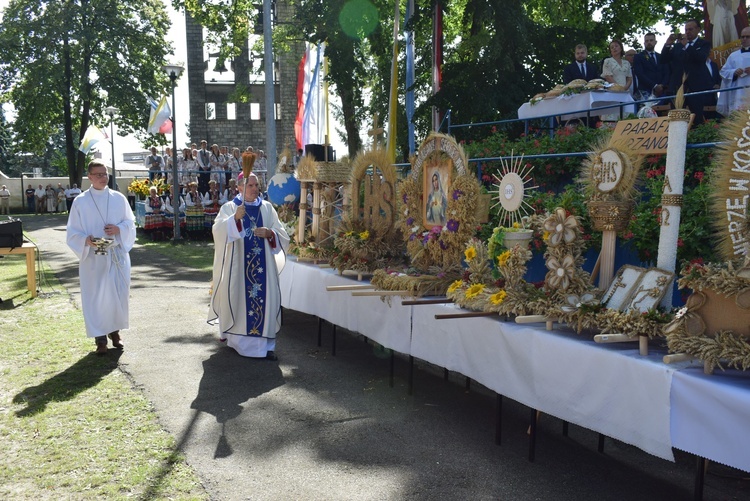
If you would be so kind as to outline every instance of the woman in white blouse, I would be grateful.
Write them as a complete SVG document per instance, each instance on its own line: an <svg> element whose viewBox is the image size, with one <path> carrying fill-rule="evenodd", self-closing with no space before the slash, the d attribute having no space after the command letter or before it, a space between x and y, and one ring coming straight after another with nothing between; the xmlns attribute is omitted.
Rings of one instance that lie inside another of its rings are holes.
<svg viewBox="0 0 750 501"><path fill-rule="evenodd" d="M630 63L624 57L624 48L622 44L618 39L613 39L609 45L611 57L604 60L602 73L601 75L603 79L612 84L620 86L616 91L623 92L629 92L632 84L632 71ZM615 121L619 120L619 112L618 114L602 115L602 121Z"/></svg>

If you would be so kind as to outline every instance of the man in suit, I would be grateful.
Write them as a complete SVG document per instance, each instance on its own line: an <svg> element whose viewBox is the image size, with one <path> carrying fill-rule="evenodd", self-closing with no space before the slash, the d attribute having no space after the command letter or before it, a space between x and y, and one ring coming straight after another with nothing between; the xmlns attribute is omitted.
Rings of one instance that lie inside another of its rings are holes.
<svg viewBox="0 0 750 501"><path fill-rule="evenodd" d="M671 64L671 72L669 90L670 95L676 93L682 83L682 75L686 74L685 92L698 92L713 89L714 81L706 62L707 62L711 48L710 43L698 36L701 30L699 21L693 19L685 23L685 36L675 43L679 35L670 34L664 46L661 56L661 64ZM695 115L694 124L700 124L704 122L703 107L707 105L715 105L716 101L715 93L695 96L686 96L685 103L690 110Z"/></svg>
<svg viewBox="0 0 750 501"><path fill-rule="evenodd" d="M655 52L656 38L653 33L647 33L644 37L644 50L633 57L633 70L637 87L635 85L634 99L639 100L644 99L648 99L652 94L657 97L661 97L664 93L669 83L669 67L665 64L660 64L661 54Z"/></svg>
<svg viewBox="0 0 750 501"><path fill-rule="evenodd" d="M575 47L575 61L564 68L563 77L563 83L567 84L576 79L582 79L588 81L599 78L600 77L598 69L592 64L587 61L587 46L580 44Z"/></svg>

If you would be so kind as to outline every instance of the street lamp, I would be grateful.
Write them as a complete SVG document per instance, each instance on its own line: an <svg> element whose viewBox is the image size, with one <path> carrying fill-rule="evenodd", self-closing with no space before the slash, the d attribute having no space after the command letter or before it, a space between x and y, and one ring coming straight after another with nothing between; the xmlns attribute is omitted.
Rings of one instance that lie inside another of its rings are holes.
<svg viewBox="0 0 750 501"><path fill-rule="evenodd" d="M103 111L110 117L110 127L111 131L110 135L112 162L112 188L117 190L116 175L115 157L114 140L114 118L115 114L119 111L117 107L109 106Z"/></svg>
<svg viewBox="0 0 750 501"><path fill-rule="evenodd" d="M171 82L172 92L172 133L173 137L172 160L172 173L173 177L172 196L172 204L174 212L174 221L173 242L177 243L181 241L180 232L180 220L179 216L180 196L178 174L176 138L176 122L175 117L176 113L175 98L175 89L176 81L180 76L183 70L183 66L179 65L167 64L162 67L167 74Z"/></svg>

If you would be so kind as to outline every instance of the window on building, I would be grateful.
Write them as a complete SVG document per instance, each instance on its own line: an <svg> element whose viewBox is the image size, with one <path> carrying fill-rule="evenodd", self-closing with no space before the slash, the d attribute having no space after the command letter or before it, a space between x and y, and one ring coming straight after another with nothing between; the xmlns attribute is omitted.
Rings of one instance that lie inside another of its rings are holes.
<svg viewBox="0 0 750 501"><path fill-rule="evenodd" d="M250 119L253 120L259 120L261 119L260 112L260 103L255 102L251 102L253 103L250 103Z"/></svg>
<svg viewBox="0 0 750 501"><path fill-rule="evenodd" d="M206 120L215 120L216 118L216 107L215 103L205 103Z"/></svg>
<svg viewBox="0 0 750 501"><path fill-rule="evenodd" d="M236 103L227 103L227 119L230 120L236 120Z"/></svg>

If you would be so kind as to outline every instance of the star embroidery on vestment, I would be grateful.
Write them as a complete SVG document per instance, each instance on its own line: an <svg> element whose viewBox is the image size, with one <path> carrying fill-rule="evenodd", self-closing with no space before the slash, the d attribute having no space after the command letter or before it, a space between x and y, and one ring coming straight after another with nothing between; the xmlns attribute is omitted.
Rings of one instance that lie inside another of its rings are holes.
<svg viewBox="0 0 750 501"><path fill-rule="evenodd" d="M255 312L253 310L249 310L248 312L248 316L251 317L253 317Z"/></svg>
<svg viewBox="0 0 750 501"><path fill-rule="evenodd" d="M252 247L252 251L255 255L259 255L261 253L261 249L260 247L256 245L253 249Z"/></svg>
<svg viewBox="0 0 750 501"><path fill-rule="evenodd" d="M259 267L258 270L259 273L264 273L264 271L263 267Z"/></svg>

